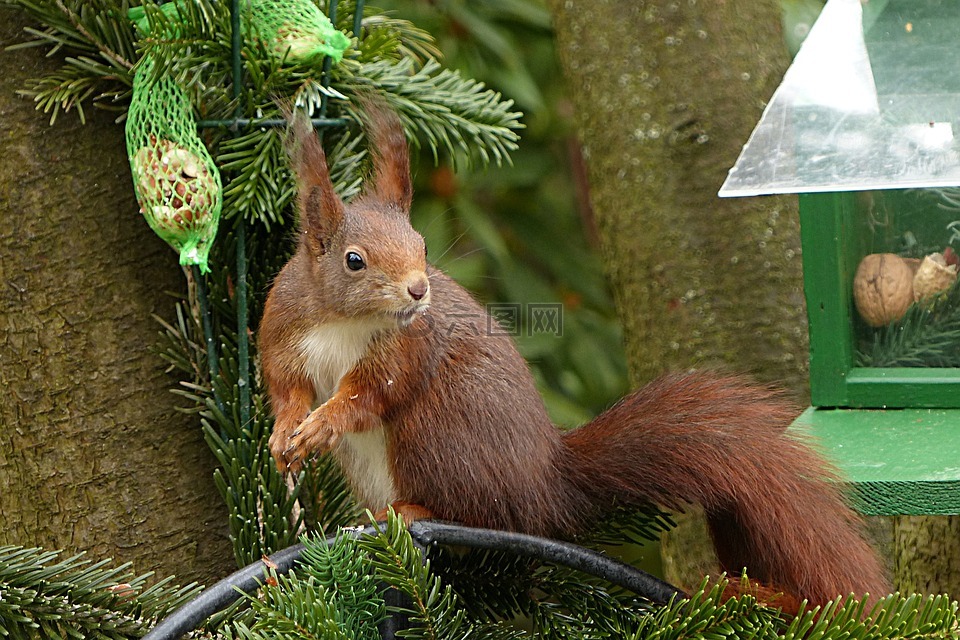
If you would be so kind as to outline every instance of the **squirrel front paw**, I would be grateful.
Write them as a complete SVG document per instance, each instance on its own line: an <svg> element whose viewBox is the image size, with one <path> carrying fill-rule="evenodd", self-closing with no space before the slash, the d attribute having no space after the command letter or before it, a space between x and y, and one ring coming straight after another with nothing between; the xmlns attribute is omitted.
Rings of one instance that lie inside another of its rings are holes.
<svg viewBox="0 0 960 640"><path fill-rule="evenodd" d="M342 430L330 419L329 411L325 411L325 406L321 406L308 415L292 432L275 431L272 435L270 441L271 451L280 469L297 473L308 456L314 453L323 453L333 449L342 434Z"/></svg>

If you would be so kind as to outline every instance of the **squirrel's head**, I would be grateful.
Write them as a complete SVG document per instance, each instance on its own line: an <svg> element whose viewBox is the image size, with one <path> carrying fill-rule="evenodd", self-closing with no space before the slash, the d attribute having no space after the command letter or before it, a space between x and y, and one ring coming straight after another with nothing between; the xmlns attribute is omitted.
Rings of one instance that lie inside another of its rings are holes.
<svg viewBox="0 0 960 640"><path fill-rule="evenodd" d="M318 288L317 294L330 307L349 317L394 320L404 327L428 309L431 295L424 240L411 226L409 217L412 195L408 150L402 126L397 115L380 107L372 108L368 106L365 121L370 153L373 160L373 175L367 180L362 195L345 205L334 190L321 144L313 129L305 119L294 120L293 129L295 137L291 155L299 185L300 251L306 253Z"/></svg>

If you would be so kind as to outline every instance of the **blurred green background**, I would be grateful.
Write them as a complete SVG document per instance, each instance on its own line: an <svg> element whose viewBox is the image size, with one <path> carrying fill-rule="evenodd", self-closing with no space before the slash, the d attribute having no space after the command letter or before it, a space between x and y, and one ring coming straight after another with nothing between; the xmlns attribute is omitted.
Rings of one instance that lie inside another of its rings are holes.
<svg viewBox="0 0 960 640"><path fill-rule="evenodd" d="M456 173L425 152L415 169L416 195L412 214L414 226L426 237L430 259L486 303L520 304L516 343L530 364L553 419L561 425L576 426L602 410L629 390L618 322L597 252L596 237L572 121L572 111L555 54L549 11L539 2L523 0L493 0L481 3L458 0L382 0L376 4L434 34L446 63L511 98L525 115L520 149L513 155L513 165L483 170L460 166ZM562 331L544 330L529 322L530 305L563 304Z"/></svg>

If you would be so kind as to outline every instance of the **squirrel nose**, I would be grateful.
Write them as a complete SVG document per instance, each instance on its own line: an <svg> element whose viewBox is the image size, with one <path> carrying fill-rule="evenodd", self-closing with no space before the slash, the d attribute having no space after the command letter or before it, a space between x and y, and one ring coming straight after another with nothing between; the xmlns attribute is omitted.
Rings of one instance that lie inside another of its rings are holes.
<svg viewBox="0 0 960 640"><path fill-rule="evenodd" d="M429 286L428 281L424 278L408 285L407 290L409 294L414 300L418 301L424 298L428 291Z"/></svg>

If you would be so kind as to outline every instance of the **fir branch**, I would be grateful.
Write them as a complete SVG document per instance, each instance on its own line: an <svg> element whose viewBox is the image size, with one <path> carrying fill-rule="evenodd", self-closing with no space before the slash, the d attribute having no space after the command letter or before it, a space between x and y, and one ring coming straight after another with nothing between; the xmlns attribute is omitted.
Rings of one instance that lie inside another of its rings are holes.
<svg viewBox="0 0 960 640"><path fill-rule="evenodd" d="M131 26L125 15L125 5L108 2L67 2L63 0L47 0L35 2L28 0L7 0L7 4L19 7L44 25L43 29L28 28L24 30L33 38L14 47L39 46L50 46L49 56L65 50L75 55L67 57L63 67L49 76L28 80L20 93L33 98L37 103L37 108L51 114L51 124L60 112L76 108L82 122L86 119L81 107L83 102L90 100L99 107L127 98L132 81L131 71L136 59Z"/></svg>
<svg viewBox="0 0 960 640"><path fill-rule="evenodd" d="M960 280L950 289L933 300L912 304L902 319L873 332L867 345L858 352L858 362L859 366L879 367L960 367Z"/></svg>
<svg viewBox="0 0 960 640"><path fill-rule="evenodd" d="M790 638L814 638L826 640L846 638L896 639L947 638L956 637L958 626L957 603L944 596L926 596L915 594L908 596L893 594L879 601L865 617L865 602L851 598L839 599L826 605L822 609L815 609L795 618L779 637Z"/></svg>
<svg viewBox="0 0 960 640"><path fill-rule="evenodd" d="M237 240L233 232L225 231L213 248L211 259L212 271L206 278L218 343L217 377L210 382L204 373L205 383L186 382L181 393L201 407L201 425L207 442L220 464L214 475L214 481L228 507L230 533L238 565L243 566L294 543L298 534L299 520L290 518L296 507L297 493L288 491L285 480L270 455L268 442L272 424L262 391L257 387L251 389L251 420L245 424L240 419L239 380L236 329L236 295L229 266L236 263ZM172 349L168 360L183 367L188 359L192 361L187 370L194 374L207 371L206 349L199 348L199 320L181 320L181 328L174 328L174 336L168 343L180 347L179 353Z"/></svg>
<svg viewBox="0 0 960 640"><path fill-rule="evenodd" d="M278 576L273 572L261 592L261 598L249 597L249 602L256 616L256 623L249 629L247 637L255 638L320 640L320 638L332 640L355 640L356 637L342 619L342 610L338 607L331 594L312 577L300 579L294 571L285 576Z"/></svg>
<svg viewBox="0 0 960 640"><path fill-rule="evenodd" d="M476 81L462 78L457 72L441 68L438 62L430 59L421 69L416 69L412 61L407 59L396 62L385 60L360 65L352 77L342 79L339 87L346 95L372 90L383 96L386 103L398 112L410 137L417 141L421 135L438 162L440 150L446 152L454 162L469 162L478 154L484 164L509 162L510 153L516 149L519 138L516 130L522 127L519 112L511 111L513 103ZM361 119L352 105L348 104L343 108L356 122Z"/></svg>
<svg viewBox="0 0 960 640"><path fill-rule="evenodd" d="M510 639L522 637L521 632L506 625L475 621L468 617L463 604L449 585L444 585L438 576L432 574L429 561L425 561L403 524L402 519L390 510L387 520L379 535L361 538L360 546L368 553L377 576L409 599L410 608L402 607L390 610L409 617L412 627L404 631L404 637L413 639L434 640L458 640L468 638Z"/></svg>
<svg viewBox="0 0 960 640"><path fill-rule="evenodd" d="M430 557L433 570L446 584L450 584L472 618L490 623L522 617L529 619L543 638L592 637L622 638L636 627L636 616L643 615L650 609L650 605L619 589L613 589L603 580L566 567L550 566L509 552L473 550L464 553L443 549L430 549Z"/></svg>
<svg viewBox="0 0 960 640"><path fill-rule="evenodd" d="M638 619L646 615L651 609L650 605L630 595L617 594L599 578L587 575L566 567L546 567L536 574L533 593L544 594L532 600L529 614L535 626L543 637L561 639L571 637L598 638L624 638L636 629Z"/></svg>
<svg viewBox="0 0 960 640"><path fill-rule="evenodd" d="M63 67L59 71L33 81L30 89L21 90L19 93L33 98L36 103L36 108L50 115L50 125L54 123L61 110L65 112L75 108L82 123L86 121L82 103L95 93L99 83L97 79L89 75L86 71L68 64Z"/></svg>
<svg viewBox="0 0 960 640"><path fill-rule="evenodd" d="M534 576L541 566L539 562L506 551L480 550L458 551L437 547L430 549L429 555L432 569L444 583L451 585L472 618L486 621L509 620L519 616L528 616L532 607L531 598L534 586Z"/></svg>
<svg viewBox="0 0 960 640"><path fill-rule="evenodd" d="M15 46L19 47L34 46L51 46L50 55L57 53L64 47L75 52L96 55L99 49L89 38L78 30L74 20L70 17L76 13L69 9L65 11L56 0L3 0L4 4L22 9L32 18L44 26L43 31L30 28L24 30L32 36L33 40Z"/></svg>
<svg viewBox="0 0 960 640"><path fill-rule="evenodd" d="M248 133L225 141L221 146L221 152L217 159L224 171L234 172L224 194L224 210L228 218L239 216L248 221L258 221L268 231L275 225L287 225L290 219L289 205L295 199L296 187L287 159L283 141L285 131L276 129L265 131L254 129ZM337 192L345 201L358 194L361 188L367 151L358 146L365 139L346 130L326 136L328 161L331 168L331 179ZM280 117L280 112L273 112L266 117Z"/></svg>
<svg viewBox="0 0 960 640"><path fill-rule="evenodd" d="M224 637L253 639L268 638L329 638L333 640L374 640L379 638L378 625L385 615L385 607L379 585L366 556L353 535L340 535L329 548L321 538L303 537L305 549L297 568L283 577L273 572L268 576L259 597L248 597L252 615L244 614L221 630Z"/></svg>
<svg viewBox="0 0 960 640"><path fill-rule="evenodd" d="M152 316L161 326L160 339L156 351L160 357L168 363L168 372L177 371L181 374L186 374L188 382L194 386L206 380L207 372L203 366L206 356L206 351L202 341L199 319L191 316L184 301L175 305L176 324L171 324L156 315ZM203 403L200 398L193 397L194 409Z"/></svg>
<svg viewBox="0 0 960 640"><path fill-rule="evenodd" d="M361 548L356 537L341 531L334 544L328 546L322 537L306 536L301 540L305 546L300 562L302 574L316 580L331 596L331 602L339 609L341 625L357 640L380 638L377 627L386 615L386 607L381 593L381 586L373 573L371 563Z"/></svg>
<svg viewBox="0 0 960 640"><path fill-rule="evenodd" d="M367 62L388 58L397 59L409 59L421 66L429 60L439 60L442 55L432 35L414 25L410 21L379 13L369 7L365 7L364 16L362 21L363 37L359 42L358 56L360 61ZM344 24L348 19L344 17L337 25L343 30L352 30L352 17L349 20L349 25ZM337 14L344 16L352 16L354 12L350 11Z"/></svg>
<svg viewBox="0 0 960 640"><path fill-rule="evenodd" d="M287 492L287 487L270 454L267 442L269 431L264 429L262 420L255 417L254 422L258 438L249 433L242 437L223 438L207 419L203 421L204 436L222 466L214 473L214 481L228 508L230 533L238 566L244 566L294 543L299 530L299 522L291 522L290 515L295 509L297 492ZM219 414L211 403L210 414Z"/></svg>
<svg viewBox="0 0 960 640"><path fill-rule="evenodd" d="M698 591L689 599L678 599L650 615L640 619L638 629L630 636L633 640L708 637L765 638L777 638L779 629L782 625L777 610L764 607L753 597L747 595L723 601L723 593L728 581L722 580L710 587L705 580Z"/></svg>
<svg viewBox="0 0 960 640"><path fill-rule="evenodd" d="M130 28L118 29L116 25L108 26L101 15L88 3L81 4L79 14L65 4L64 0L55 0L55 4L63 13L73 28L89 43L96 48L100 55L111 62L115 66L129 70L133 68L134 64L107 46L103 36L108 33L118 37L121 33L129 33ZM98 32L95 36L91 29L87 29L87 24L98 28Z"/></svg>
<svg viewBox="0 0 960 640"><path fill-rule="evenodd" d="M226 140L221 146L217 161L223 171L232 173L231 179L224 191L224 210L227 216L240 216L248 220L260 220L269 231L271 224L282 223L284 211L292 200L295 192L283 149L282 131L275 129L264 131L254 129L246 133Z"/></svg>
<svg viewBox="0 0 960 640"><path fill-rule="evenodd" d="M301 482L301 497L307 511L305 519L311 530L331 535L340 527L356 524L362 514L362 510L358 504L338 462L328 453L308 461L305 473Z"/></svg>
<svg viewBox="0 0 960 640"><path fill-rule="evenodd" d="M27 81L25 89L17 90L19 94L33 99L39 110L51 115L50 121L52 125L61 111L66 112L76 109L82 124L86 122L83 109L83 103L89 100L97 107L107 107L130 98L129 78L115 75L113 69L86 57L66 58L64 65L60 69L45 76Z"/></svg>
<svg viewBox="0 0 960 640"><path fill-rule="evenodd" d="M103 638L115 639L141 637L156 619L165 615L197 594L200 588L193 584L182 588L170 587L167 580L145 589L150 574L136 576L129 573L130 563L110 568L108 560L92 563L78 555L61 560L58 553L18 547L0 547L0 634L16 638L58 639L68 637Z"/></svg>
<svg viewBox="0 0 960 640"><path fill-rule="evenodd" d="M148 27L146 33L141 32L138 42L142 58L149 57L155 65L154 76L172 76L179 85L194 92L202 111L208 111L206 92L212 92L220 97L214 102L221 102L224 95L232 93L232 65L230 3L204 0L177 3L176 11L166 12L158 5L146 3L143 7ZM270 64L274 62L262 48L258 49L255 35L247 21L242 21L244 59L255 61L247 64ZM259 55L252 58L248 57L251 52ZM216 114L225 117L234 113Z"/></svg>
<svg viewBox="0 0 960 640"><path fill-rule="evenodd" d="M638 544L658 541L662 533L669 531L676 526L670 514L656 507L651 507L639 510L635 509L618 508L601 521L586 534L580 543L592 547L605 545Z"/></svg>

